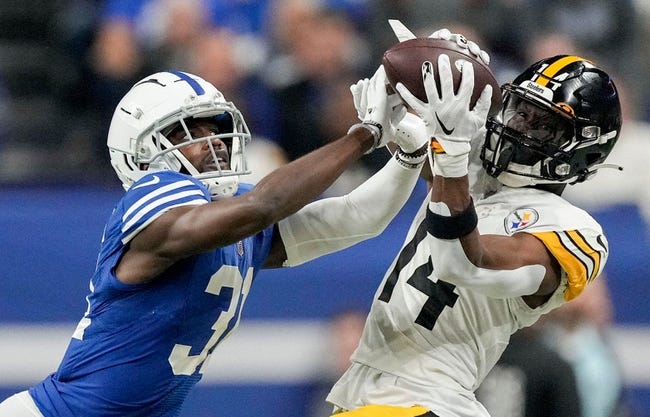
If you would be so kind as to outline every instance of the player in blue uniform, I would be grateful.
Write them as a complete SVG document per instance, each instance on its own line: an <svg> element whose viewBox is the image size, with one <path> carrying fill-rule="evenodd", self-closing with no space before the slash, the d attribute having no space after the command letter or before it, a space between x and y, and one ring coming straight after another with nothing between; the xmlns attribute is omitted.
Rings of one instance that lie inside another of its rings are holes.
<svg viewBox="0 0 650 417"><path fill-rule="evenodd" d="M127 192L117 204L106 225L87 300L88 308L75 331L59 368L40 383L0 403L1 417L43 416L47 417L178 416L187 393L198 382L214 348L238 325L241 311L256 273L262 268L296 265L379 234L409 198L426 155L420 120L414 115L404 116L404 106L392 104L385 90L385 74L380 69L374 77L352 86L354 101L364 122L353 126L345 136L271 173L254 187L239 183L239 176L249 172L244 152L251 136L240 112L213 86L197 76L181 72L164 72L151 75L135 84L116 107L108 137L111 162ZM314 201L344 170L365 153L385 145L389 138L400 147L384 168L348 195Z"/></svg>

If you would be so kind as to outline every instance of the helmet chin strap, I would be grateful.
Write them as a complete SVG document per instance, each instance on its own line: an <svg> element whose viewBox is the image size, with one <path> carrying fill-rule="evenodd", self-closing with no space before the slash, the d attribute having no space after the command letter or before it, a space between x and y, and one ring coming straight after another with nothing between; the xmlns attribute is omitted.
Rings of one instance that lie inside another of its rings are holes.
<svg viewBox="0 0 650 417"><path fill-rule="evenodd" d="M228 177L205 179L200 180L207 186L210 193L213 199L217 200L229 198L233 196L237 191L239 184L239 176L232 176Z"/></svg>
<svg viewBox="0 0 650 417"><path fill-rule="evenodd" d="M189 171L190 175L204 183L208 188L211 195L214 199L220 199L232 197L237 191L239 184L239 175L221 175L230 171L230 170L219 172L218 177L215 170L215 175L212 175L208 172L200 173L188 160L186 168Z"/></svg>

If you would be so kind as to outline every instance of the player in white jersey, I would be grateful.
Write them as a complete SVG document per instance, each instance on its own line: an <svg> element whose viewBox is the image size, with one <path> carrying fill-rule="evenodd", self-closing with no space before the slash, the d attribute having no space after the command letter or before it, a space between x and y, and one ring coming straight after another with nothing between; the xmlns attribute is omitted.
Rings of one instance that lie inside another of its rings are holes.
<svg viewBox="0 0 650 417"><path fill-rule="evenodd" d="M449 59L443 55L438 62L440 87L436 87L430 65L423 65L423 80L427 89L428 103L421 102L399 84L399 94L424 120L431 138L432 179L430 193L412 223L401 249L378 288L358 347L351 357L352 364L331 390L327 400L335 406L336 417L435 417L489 417L487 410L475 399L474 392L501 355L514 332L535 322L541 315L579 296L583 289L601 273L608 255L608 243L599 224L587 213L559 197L566 186L587 180L600 168L618 138L622 124L617 90L609 75L589 60L576 56L557 56L539 61L503 87L504 99L501 114L485 122L490 101L479 101L473 109L468 108L474 79L471 65L463 65L461 86L456 94L453 89ZM469 163L476 154L479 165Z"/></svg>
<svg viewBox="0 0 650 417"><path fill-rule="evenodd" d="M354 89L356 105L364 119L341 138L272 172L254 187L238 183L239 176L248 172L245 154L250 135L240 111L212 85L196 75L175 71L156 73L135 84L116 107L108 137L111 162L126 190L106 224L95 272L91 278L86 311L75 330L59 368L36 385L0 403L1 417L96 417L177 416L190 389L200 380L205 366L217 345L236 328L252 282L259 269L296 265L378 235L403 206L416 183L421 166L426 161L426 136L411 134L411 128L424 126L418 117L406 114L398 99L393 103L385 90L385 74L381 70ZM367 152L385 145L390 138L400 147L384 168L346 196L313 201L353 162Z"/></svg>

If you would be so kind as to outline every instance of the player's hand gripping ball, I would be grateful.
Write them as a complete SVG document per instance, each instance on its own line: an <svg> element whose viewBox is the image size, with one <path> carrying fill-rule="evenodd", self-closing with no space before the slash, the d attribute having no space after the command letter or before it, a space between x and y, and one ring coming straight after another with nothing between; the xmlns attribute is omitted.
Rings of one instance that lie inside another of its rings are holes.
<svg viewBox="0 0 650 417"><path fill-rule="evenodd" d="M428 61L433 64L435 80L439 92L440 85L437 67L438 55L445 54L449 56L451 64L455 91L457 91L460 84L462 62L467 61L471 62L474 68L474 90L470 102L472 109L484 88L488 84L492 85L492 100L488 115L495 115L502 108L502 97L499 85L489 67L478 58L472 54L462 41L428 38L416 38L401 42L388 49L383 56L382 61L390 86L395 90L396 84L400 82L414 95L423 102L428 102L422 80L422 63Z"/></svg>

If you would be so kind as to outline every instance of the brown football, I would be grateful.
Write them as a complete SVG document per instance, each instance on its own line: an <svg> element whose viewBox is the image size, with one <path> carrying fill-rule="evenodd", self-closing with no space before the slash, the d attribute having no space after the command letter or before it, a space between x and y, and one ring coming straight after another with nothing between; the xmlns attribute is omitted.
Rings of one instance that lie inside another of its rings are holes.
<svg viewBox="0 0 650 417"><path fill-rule="evenodd" d="M440 88L437 67L439 55L444 54L449 56L451 65L455 92L459 87L461 76L460 70L462 61L468 61L473 64L474 72L474 89L470 104L473 108L486 84L492 85L493 92L489 115L495 115L502 107L502 97L499 85L490 68L464 48L453 41L429 38L416 38L398 43L387 50L384 54L382 60L389 83L394 90L399 81L406 86L416 97L425 102L427 101L422 79L422 63L428 61L432 63L435 74L436 85Z"/></svg>

